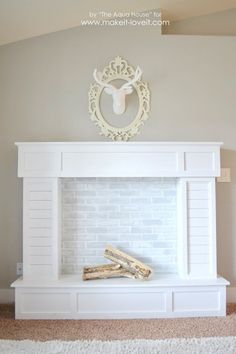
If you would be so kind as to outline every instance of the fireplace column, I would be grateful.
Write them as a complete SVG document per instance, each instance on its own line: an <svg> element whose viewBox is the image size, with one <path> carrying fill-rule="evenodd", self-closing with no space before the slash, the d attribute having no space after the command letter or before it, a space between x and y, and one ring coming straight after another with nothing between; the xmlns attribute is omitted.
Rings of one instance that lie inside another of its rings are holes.
<svg viewBox="0 0 236 354"><path fill-rule="evenodd" d="M23 250L23 275L24 279L58 279L60 274L60 256L61 252L60 237L60 190L60 180L57 178L29 178L25 177L23 184L24 192L23 197L24 201L23 216L23 233L24 237Z"/></svg>
<svg viewBox="0 0 236 354"><path fill-rule="evenodd" d="M217 278L216 249L216 222L215 199L215 178L180 178L178 186L178 227L179 231L178 240L178 255L179 275L184 278Z"/></svg>

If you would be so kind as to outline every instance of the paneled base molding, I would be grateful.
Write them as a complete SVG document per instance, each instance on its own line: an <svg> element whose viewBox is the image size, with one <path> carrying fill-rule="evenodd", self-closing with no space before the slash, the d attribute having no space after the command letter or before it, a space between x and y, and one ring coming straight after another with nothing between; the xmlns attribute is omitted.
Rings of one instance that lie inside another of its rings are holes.
<svg viewBox="0 0 236 354"><path fill-rule="evenodd" d="M144 318L166 318L189 317L218 316L226 316L226 287L229 283L223 278L219 277L216 279L183 279L176 277L164 277L147 281L135 281L131 279L122 279L97 280L86 282L81 281L79 276L63 276L59 280L41 281L25 280L19 279L12 284L15 289L16 315L16 319L121 319Z"/></svg>

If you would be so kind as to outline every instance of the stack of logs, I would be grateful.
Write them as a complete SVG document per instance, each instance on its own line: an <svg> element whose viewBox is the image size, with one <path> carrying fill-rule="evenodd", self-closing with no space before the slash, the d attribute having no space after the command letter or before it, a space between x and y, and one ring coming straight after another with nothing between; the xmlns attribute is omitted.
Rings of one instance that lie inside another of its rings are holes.
<svg viewBox="0 0 236 354"><path fill-rule="evenodd" d="M126 277L134 279L144 280L148 279L152 272L151 268L138 260L123 252L115 248L109 246L105 249L104 256L110 260L114 263L92 267L84 267L83 274L83 280L101 279L117 277Z"/></svg>

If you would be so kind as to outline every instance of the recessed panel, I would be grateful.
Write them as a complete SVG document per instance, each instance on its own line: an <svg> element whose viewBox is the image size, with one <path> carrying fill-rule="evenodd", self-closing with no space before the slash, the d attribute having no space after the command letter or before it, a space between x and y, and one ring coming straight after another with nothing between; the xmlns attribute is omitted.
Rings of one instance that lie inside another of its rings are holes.
<svg viewBox="0 0 236 354"><path fill-rule="evenodd" d="M214 310L218 310L220 306L220 293L217 289L216 291L185 291L181 292L181 291L177 292L177 291L173 293L173 310L174 312L183 311L196 311L209 310L207 311Z"/></svg>
<svg viewBox="0 0 236 354"><path fill-rule="evenodd" d="M53 313L69 313L71 308L70 297L70 293L60 293L55 291L51 293L47 292L48 293L38 292L26 292L21 295L21 308L23 313Z"/></svg>
<svg viewBox="0 0 236 354"><path fill-rule="evenodd" d="M47 172L54 171L59 171L61 166L61 164L60 153L59 155L55 152L28 152L24 154L24 167L25 171L43 171Z"/></svg>
<svg viewBox="0 0 236 354"><path fill-rule="evenodd" d="M215 169L214 157L214 153L210 152L185 152L184 157L185 155L185 170L187 171L191 170L192 171L198 171L196 170L203 171L212 171L212 173Z"/></svg>
<svg viewBox="0 0 236 354"><path fill-rule="evenodd" d="M154 316L156 312L162 312L166 311L166 293L147 293L149 292L141 293L103 293L81 293L77 295L77 311L82 314L83 313L101 313L128 312L152 312Z"/></svg>
<svg viewBox="0 0 236 354"><path fill-rule="evenodd" d="M120 153L115 153L63 153L63 173L66 177L67 175L81 177L155 177L167 175L170 176L176 176L178 173L177 154L173 152L143 153Z"/></svg>

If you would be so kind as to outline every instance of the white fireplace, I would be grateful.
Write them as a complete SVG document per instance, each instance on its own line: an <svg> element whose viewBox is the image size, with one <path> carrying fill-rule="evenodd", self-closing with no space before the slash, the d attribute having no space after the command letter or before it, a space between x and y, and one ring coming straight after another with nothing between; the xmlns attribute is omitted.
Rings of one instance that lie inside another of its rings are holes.
<svg viewBox="0 0 236 354"><path fill-rule="evenodd" d="M99 142L73 143L18 143L18 176L23 178L23 277L14 282L16 305L16 318L26 319L81 318L147 318L203 316L224 316L226 309L226 287L229 283L217 274L215 178L220 175L220 143L158 143L154 142L108 143ZM149 264L155 270L152 278L146 282L121 278L82 282L81 273L83 266L106 263L103 254L104 249L109 243Z"/></svg>

